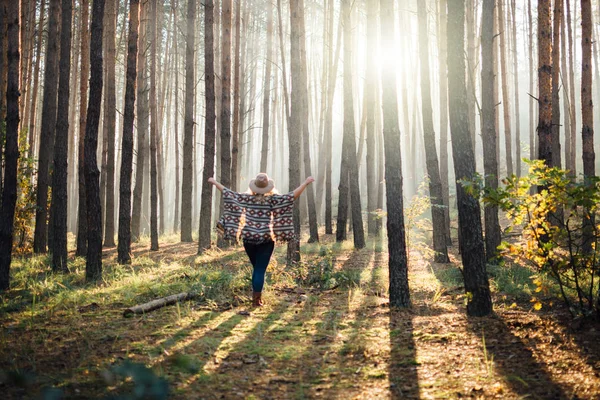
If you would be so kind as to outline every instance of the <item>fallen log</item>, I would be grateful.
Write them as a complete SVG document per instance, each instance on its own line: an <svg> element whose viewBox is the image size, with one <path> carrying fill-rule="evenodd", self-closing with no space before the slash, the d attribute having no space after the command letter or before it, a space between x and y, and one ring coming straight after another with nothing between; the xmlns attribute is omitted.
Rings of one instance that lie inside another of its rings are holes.
<svg viewBox="0 0 600 400"><path fill-rule="evenodd" d="M165 297L153 300L149 302L131 307L124 310L123 315L125 317L129 317L135 314L142 314L170 305L180 302L190 300L198 296L196 293L186 292L181 293Z"/></svg>

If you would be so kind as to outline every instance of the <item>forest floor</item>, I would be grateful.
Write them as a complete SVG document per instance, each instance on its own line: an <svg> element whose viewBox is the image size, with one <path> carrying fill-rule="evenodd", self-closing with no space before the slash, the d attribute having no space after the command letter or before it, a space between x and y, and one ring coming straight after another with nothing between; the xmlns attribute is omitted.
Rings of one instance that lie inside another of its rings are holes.
<svg viewBox="0 0 600 400"><path fill-rule="evenodd" d="M278 248L269 270L265 294L266 306L254 309L248 306L250 270L241 247L196 256L196 243L183 244L170 237L158 252L150 252L147 240L135 245L133 266L116 266L114 249L105 250L105 281L99 285L84 285L83 260L75 259L71 275L50 275L45 258L17 260L13 275L13 289L1 296L0 389L3 398L39 398L42 394L78 398L99 398L132 392L134 383L116 379L115 367L126 360L147 365L168 382L170 399L272 399L321 398L325 399L434 398L489 398L598 399L600 395L600 325L588 320L573 320L563 306L551 297L543 299L543 308L535 311L532 301L531 271L514 265L491 269L495 315L483 318L466 317L461 277L454 248L451 265L427 263L417 250L411 252L410 281L413 306L410 310L390 310L387 303L387 245L371 241L365 250L353 251L350 244L335 244L332 237L324 236L321 244L303 245L304 265L294 272L285 267L285 247ZM200 299L130 318L123 318L123 308L158 297L192 289L201 293Z"/></svg>

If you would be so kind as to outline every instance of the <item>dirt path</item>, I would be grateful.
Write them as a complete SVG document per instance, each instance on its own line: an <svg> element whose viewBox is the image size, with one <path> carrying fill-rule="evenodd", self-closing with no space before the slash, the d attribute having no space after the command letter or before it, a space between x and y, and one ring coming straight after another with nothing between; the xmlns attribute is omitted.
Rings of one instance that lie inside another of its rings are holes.
<svg viewBox="0 0 600 400"><path fill-rule="evenodd" d="M596 399L600 397L600 349L597 325L571 323L559 306L532 312L529 303L512 305L513 299L495 294L496 315L488 318L466 318L461 287L448 286L447 275L455 272L452 266L428 265L414 253L410 274L413 309L401 311L390 311L385 293L388 256L376 244L357 252L335 249L335 270L352 271L361 281L348 289L310 290L281 286L269 286L265 294L267 306L254 310L242 306L223 311L208 308L205 304L186 303L180 307L168 307L139 318L121 319L122 304L111 304L99 310L85 309L74 315L56 310L41 324L3 329L1 356L19 352L20 362L27 367L34 365L43 380L59 385L68 398L87 398L106 393L106 383L102 377L107 366L129 359L152 366L155 371L168 379L173 399L281 399L312 398L334 399L443 398L483 398ZM166 262L189 262L194 259L194 245L172 245L159 254L147 254ZM7 387L9 397L22 398L38 392ZM281 272L283 267L276 264L270 267L273 274ZM318 260L319 254L311 254L307 259ZM140 247L138 256L146 254Z"/></svg>

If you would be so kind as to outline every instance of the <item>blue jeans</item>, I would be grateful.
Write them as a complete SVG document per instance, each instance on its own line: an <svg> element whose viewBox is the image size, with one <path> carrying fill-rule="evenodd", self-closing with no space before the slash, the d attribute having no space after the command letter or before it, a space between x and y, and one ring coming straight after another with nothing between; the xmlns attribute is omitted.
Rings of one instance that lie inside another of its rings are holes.
<svg viewBox="0 0 600 400"><path fill-rule="evenodd" d="M253 292L262 292L264 284L266 270L274 249L274 242L272 241L258 244L244 242L244 248L253 266L252 283Z"/></svg>

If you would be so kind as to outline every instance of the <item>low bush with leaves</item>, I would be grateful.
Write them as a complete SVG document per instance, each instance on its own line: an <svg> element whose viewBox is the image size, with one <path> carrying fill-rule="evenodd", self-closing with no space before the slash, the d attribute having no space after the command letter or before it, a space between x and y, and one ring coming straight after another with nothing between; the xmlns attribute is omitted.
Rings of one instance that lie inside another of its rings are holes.
<svg viewBox="0 0 600 400"><path fill-rule="evenodd" d="M497 205L505 212L510 222L510 229L522 229L522 240L512 243L503 243L500 247L502 255L525 262L536 270L538 274L533 283L537 285L536 293L549 293L547 276L557 285L560 294L573 315L588 315L595 312L600 319L600 262L597 251L600 235L599 227L596 223L600 199L600 179L596 178L577 179L571 176L568 171L548 167L541 161L527 161L530 165L529 175L521 178L513 176L503 180L503 187L496 190L480 186L478 182L464 183L468 189L474 192L481 191L484 202ZM534 298L537 308L542 305Z"/></svg>

